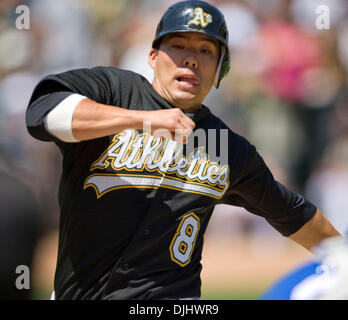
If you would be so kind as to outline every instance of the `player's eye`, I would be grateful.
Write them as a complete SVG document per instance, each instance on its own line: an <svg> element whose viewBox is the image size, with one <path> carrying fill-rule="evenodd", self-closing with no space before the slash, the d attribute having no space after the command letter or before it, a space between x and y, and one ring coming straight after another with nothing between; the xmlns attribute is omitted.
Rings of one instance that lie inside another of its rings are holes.
<svg viewBox="0 0 348 320"><path fill-rule="evenodd" d="M185 48L184 45L180 44L173 44L172 47L176 49L184 49Z"/></svg>
<svg viewBox="0 0 348 320"><path fill-rule="evenodd" d="M211 55L212 54L211 50L204 48L200 50L202 54L203 53L205 55Z"/></svg>

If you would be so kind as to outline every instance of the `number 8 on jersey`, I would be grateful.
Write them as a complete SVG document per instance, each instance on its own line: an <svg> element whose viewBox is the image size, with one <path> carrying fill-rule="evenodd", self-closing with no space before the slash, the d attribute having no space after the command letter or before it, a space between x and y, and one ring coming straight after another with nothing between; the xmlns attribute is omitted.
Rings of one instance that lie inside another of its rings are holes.
<svg viewBox="0 0 348 320"><path fill-rule="evenodd" d="M191 258L200 226L199 218L192 212L183 217L178 228L169 248L171 257L173 261L183 267L187 265L191 260Z"/></svg>

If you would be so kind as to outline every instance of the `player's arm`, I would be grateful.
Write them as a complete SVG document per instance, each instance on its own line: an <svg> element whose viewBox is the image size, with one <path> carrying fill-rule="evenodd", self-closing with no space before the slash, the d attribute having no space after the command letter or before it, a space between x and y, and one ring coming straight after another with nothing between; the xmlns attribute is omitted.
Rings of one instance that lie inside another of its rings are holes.
<svg viewBox="0 0 348 320"><path fill-rule="evenodd" d="M188 132L193 130L195 123L178 108L150 111L124 109L119 107L111 106L99 103L87 98L85 98L78 103L75 108L72 117L71 128L73 136L80 141L93 139L117 133L126 129L150 129L152 133L159 129L167 129L172 135L174 139L175 130L183 130Z"/></svg>
<svg viewBox="0 0 348 320"><path fill-rule="evenodd" d="M236 171L237 180L235 184L231 184L230 190L226 192L223 199L224 203L245 207L249 212L265 217L270 224L283 235L293 240L305 248L309 250L323 239L333 236L340 235L337 231L325 217L321 213L316 206L302 196L290 190L280 183L276 181L265 163L254 147L244 139L240 138L239 148L237 150L238 157L235 157L231 168L237 168ZM249 159L243 162L239 159Z"/></svg>
<svg viewBox="0 0 348 320"><path fill-rule="evenodd" d="M135 78L117 68L109 68L97 67L90 69L80 69L72 70L56 75L50 75L41 80L34 90L26 112L26 123L28 131L34 138L45 141L59 140L68 143L94 139L117 133L125 129L143 129L146 121L146 130L157 135L168 137L168 131L173 140L176 129L185 131L177 139L189 134L195 126L194 122L178 108L149 111L137 110L131 110L115 104L116 99L121 93L122 88L131 88ZM166 129L165 134L159 134L158 128ZM120 83L121 79L124 84L121 89ZM128 93L127 89L124 94Z"/></svg>
<svg viewBox="0 0 348 320"><path fill-rule="evenodd" d="M47 98L33 103L34 107L31 109L39 109L50 104L49 111L44 120L46 131L53 136L64 142L76 142L94 139L114 134L126 129L143 129L158 136L163 136L171 138L180 142L186 143L186 138L193 130L195 123L178 108L151 111L135 110L131 110L99 103L84 96L79 94L71 94L57 104L58 98L53 97L62 93L50 93Z"/></svg>
<svg viewBox="0 0 348 320"><path fill-rule="evenodd" d="M340 234L324 216L318 208L315 215L296 232L288 237L305 248L309 250L317 244L322 240L329 237L335 236L339 236Z"/></svg>

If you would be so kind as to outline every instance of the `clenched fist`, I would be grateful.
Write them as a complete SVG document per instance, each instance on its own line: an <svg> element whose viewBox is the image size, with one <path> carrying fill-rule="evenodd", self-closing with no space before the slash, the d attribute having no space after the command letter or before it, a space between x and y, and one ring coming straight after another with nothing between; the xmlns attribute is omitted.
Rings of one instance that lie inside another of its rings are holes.
<svg viewBox="0 0 348 320"><path fill-rule="evenodd" d="M195 123L179 108L174 108L172 109L168 109L152 111L141 111L143 119L143 130L150 133L155 136L159 136L171 139L180 143L186 143L188 137L192 132L195 127Z"/></svg>

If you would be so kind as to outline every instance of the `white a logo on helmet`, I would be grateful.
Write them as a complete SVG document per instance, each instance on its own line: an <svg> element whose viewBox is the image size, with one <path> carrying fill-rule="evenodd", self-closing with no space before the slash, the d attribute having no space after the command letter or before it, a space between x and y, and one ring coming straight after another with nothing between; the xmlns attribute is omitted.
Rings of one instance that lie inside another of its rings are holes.
<svg viewBox="0 0 348 320"><path fill-rule="evenodd" d="M202 8L198 7L194 9L194 18L189 21L188 24L190 24L201 25L204 29L208 24L213 22L213 18L212 18L211 14L205 13Z"/></svg>

